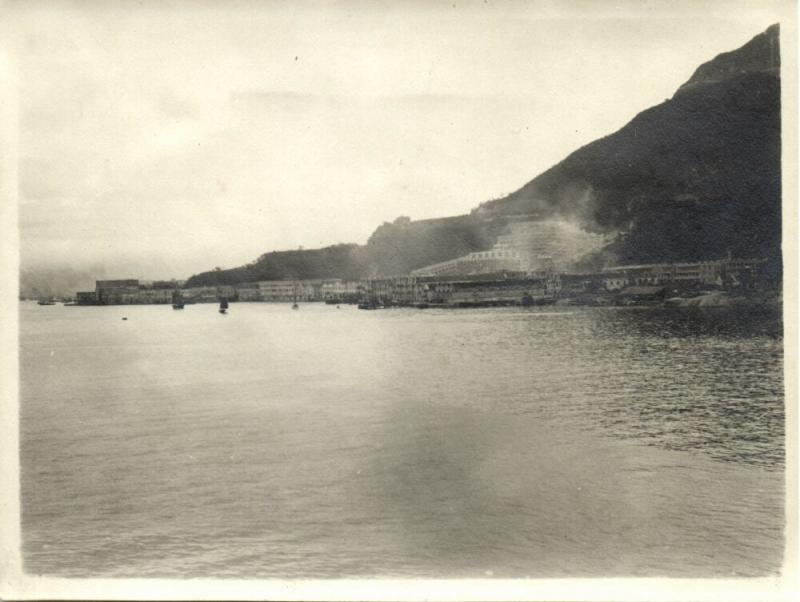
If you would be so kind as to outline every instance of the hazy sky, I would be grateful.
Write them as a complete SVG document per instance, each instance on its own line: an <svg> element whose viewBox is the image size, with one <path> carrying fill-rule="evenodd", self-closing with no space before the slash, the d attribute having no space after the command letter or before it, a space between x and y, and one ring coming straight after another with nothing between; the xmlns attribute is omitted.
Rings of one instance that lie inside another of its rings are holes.
<svg viewBox="0 0 800 602"><path fill-rule="evenodd" d="M217 266L234 267L271 250L365 241L378 224L405 215L417 219L465 213L483 201L512 192L580 146L620 128L638 112L671 96L702 62L740 46L778 19L770 3L625 2L451 2L218 2L48 2L5 4L17 40L12 52L18 69L20 234L23 266L104 266L107 277L177 278Z"/></svg>

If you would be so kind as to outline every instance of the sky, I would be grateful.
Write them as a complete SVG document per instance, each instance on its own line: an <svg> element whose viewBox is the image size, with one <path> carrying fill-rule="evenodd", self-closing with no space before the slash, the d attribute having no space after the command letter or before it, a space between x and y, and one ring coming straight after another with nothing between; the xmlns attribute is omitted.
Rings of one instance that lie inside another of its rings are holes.
<svg viewBox="0 0 800 602"><path fill-rule="evenodd" d="M782 2L526 2L462 1L196 2L83 1L3 4L11 44L6 47L17 72L19 233L22 269L84 269L115 278L183 278L208 269L239 266L273 250L319 247L342 242L364 243L377 226L402 215L420 219L467 213L480 203L512 192L580 147L621 127L639 112L672 96L702 62L742 45L776 21Z"/></svg>

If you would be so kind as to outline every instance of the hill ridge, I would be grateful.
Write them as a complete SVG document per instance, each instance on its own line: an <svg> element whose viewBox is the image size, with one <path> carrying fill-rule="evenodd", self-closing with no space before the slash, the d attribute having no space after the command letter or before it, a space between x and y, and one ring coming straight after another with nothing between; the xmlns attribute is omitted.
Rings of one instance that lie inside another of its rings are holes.
<svg viewBox="0 0 800 602"><path fill-rule="evenodd" d="M208 284L279 277L304 278L309 272L319 277L394 275L490 247L508 223L522 215L571 220L587 230L617 235L611 244L584 265L595 267L605 264L715 259L727 255L767 258L774 274L781 271L781 166L779 25L773 25L736 50L721 54L699 66L670 99L640 112L625 126L578 149L506 197L482 203L467 215L416 221L404 217L378 227L365 245L350 245L337 249L328 260L329 273L299 258L303 253L331 254L330 250L270 252L247 266L191 276L190 284Z"/></svg>

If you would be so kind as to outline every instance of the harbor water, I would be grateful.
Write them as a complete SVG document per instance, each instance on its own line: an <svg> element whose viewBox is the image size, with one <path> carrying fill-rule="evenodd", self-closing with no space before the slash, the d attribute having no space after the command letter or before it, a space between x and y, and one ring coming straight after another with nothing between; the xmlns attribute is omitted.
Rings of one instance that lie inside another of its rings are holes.
<svg viewBox="0 0 800 602"><path fill-rule="evenodd" d="M625 308L522 308L359 311L351 306L238 303L222 316L215 305L79 307L20 305L20 412L23 561L27 573L72 577L236 577L240 578L673 576L708 577L771 575L780 570L784 541L784 416L781 325L779 313Z"/></svg>

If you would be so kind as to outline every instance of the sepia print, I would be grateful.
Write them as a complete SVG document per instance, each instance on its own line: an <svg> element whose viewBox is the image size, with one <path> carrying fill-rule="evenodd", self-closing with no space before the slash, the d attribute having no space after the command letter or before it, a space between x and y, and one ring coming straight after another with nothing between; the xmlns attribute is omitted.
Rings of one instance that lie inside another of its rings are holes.
<svg viewBox="0 0 800 602"><path fill-rule="evenodd" d="M790 595L795 558L794 364L795 285L796 227L796 8L792 2L322 2L52 2L3 4L7 22L3 74L8 153L3 154L11 242L4 245L5 281L19 283L3 304L8 356L3 406L12 431L5 442L4 597L319 599L654 599L685 582L675 599L751 594L761 600Z"/></svg>

